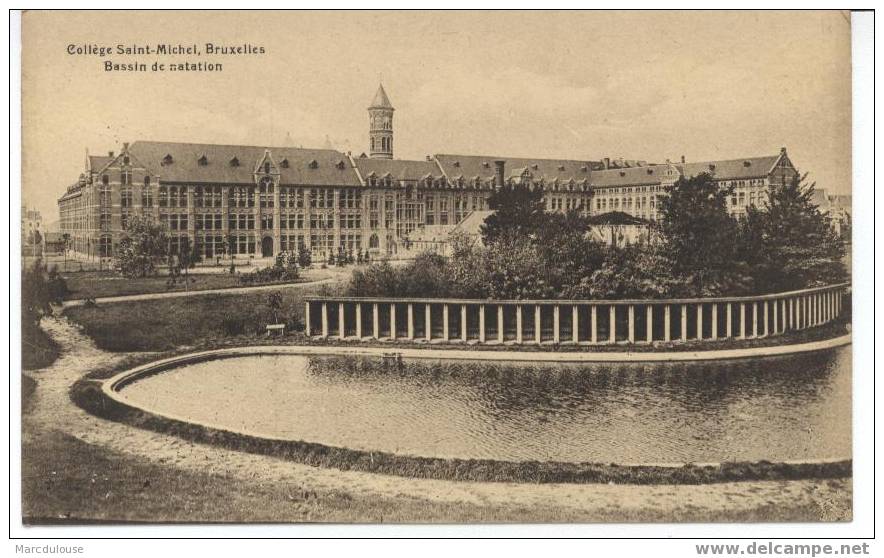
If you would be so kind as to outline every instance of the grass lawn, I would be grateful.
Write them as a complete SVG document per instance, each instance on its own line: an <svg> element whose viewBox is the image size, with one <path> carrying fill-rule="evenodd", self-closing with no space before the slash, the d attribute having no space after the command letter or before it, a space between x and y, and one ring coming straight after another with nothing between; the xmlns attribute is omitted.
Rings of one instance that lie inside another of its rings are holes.
<svg viewBox="0 0 884 558"><path fill-rule="evenodd" d="M24 327L22 331L22 367L26 370L34 370L47 367L53 363L59 356L59 346L40 328Z"/></svg>
<svg viewBox="0 0 884 558"><path fill-rule="evenodd" d="M65 309L65 315L83 326L86 333L101 349L118 352L141 351L163 351L236 336L225 328L225 319L244 319L245 335L253 338L265 332L264 326L269 322L270 311L267 306L268 298L273 290L246 294L208 294L202 296L102 304L91 307L82 306ZM303 297L310 288L281 290L283 304L282 317L291 324L300 324L304 312Z"/></svg>
<svg viewBox="0 0 884 558"><path fill-rule="evenodd" d="M167 276L163 275L134 279L129 279L112 272L103 271L86 271L82 272L63 274L70 292L65 298L69 300L78 299L107 297L151 293L182 291L186 290L181 281L171 287L167 285ZM207 290L259 285L261 283L253 283L246 285L240 282L239 275L232 275L225 273L208 273L189 275L188 290ZM298 282L313 280L315 273L307 270Z"/></svg>
<svg viewBox="0 0 884 558"><path fill-rule="evenodd" d="M651 508L639 511L609 507L585 512L539 505L479 505L463 502L441 503L407 497L393 498L350 492L343 489L315 489L294 476L286 482L239 479L218 474L198 474L162 464L147 462L113 452L56 431L28 432L27 421L22 451L22 498L23 522L27 524L146 521L151 522L331 522L414 523L437 522L468 523L512 522L634 522L811 521L819 519L820 509L811 503L777 504L760 502L758 508L741 511L710 511L688 505L677 511ZM840 491L849 480L831 479L823 482Z"/></svg>

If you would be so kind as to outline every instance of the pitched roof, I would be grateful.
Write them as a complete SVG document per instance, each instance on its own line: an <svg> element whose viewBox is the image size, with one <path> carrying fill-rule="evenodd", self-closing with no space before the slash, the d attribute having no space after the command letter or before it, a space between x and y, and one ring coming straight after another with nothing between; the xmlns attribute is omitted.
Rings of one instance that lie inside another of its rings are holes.
<svg viewBox="0 0 884 558"><path fill-rule="evenodd" d="M360 182L346 155L335 150L280 147L245 146L143 141L132 143L129 150L152 174L159 175L160 180L168 182L222 183L253 184L255 168L268 152L280 175L280 183L286 185L349 186L359 186ZM171 156L171 164L163 163L167 155ZM237 167L230 164L234 158L240 163ZM206 160L204 166L199 161L203 156ZM287 169L283 164L287 160Z"/></svg>
<svg viewBox="0 0 884 558"><path fill-rule="evenodd" d="M704 172L712 173L717 179L724 180L758 178L767 176L782 154L772 156L754 157L739 159L687 163L678 165L686 177L692 177Z"/></svg>
<svg viewBox="0 0 884 558"><path fill-rule="evenodd" d="M355 158L354 161L363 180L367 180L368 176L373 172L377 177L382 177L389 173L395 180L420 180L429 174L435 177L441 176L439 168L434 162L423 160L378 159L364 158Z"/></svg>
<svg viewBox="0 0 884 558"><path fill-rule="evenodd" d="M495 176L495 160L505 160L505 176L509 177L520 174L523 170L529 172L535 181L543 179L546 184L557 179L561 182L567 182L573 178L576 183L590 178L591 162L574 160L514 158L491 156L441 154L435 155L435 159L448 178L453 179L463 176L464 180L469 180L477 176L483 179Z"/></svg>
<svg viewBox="0 0 884 558"><path fill-rule="evenodd" d="M462 232L471 236L477 236L481 234L481 227L487 218L495 212L494 210L474 210L467 214L465 218L460 221L456 226L455 231Z"/></svg>
<svg viewBox="0 0 884 558"><path fill-rule="evenodd" d="M601 214L592 216L588 218L590 225L604 226L621 225L647 225L651 222L645 219L637 217L621 211L612 211Z"/></svg>
<svg viewBox="0 0 884 558"><path fill-rule="evenodd" d="M392 105L381 83L379 87L371 104L368 108L380 108L394 110Z"/></svg>
<svg viewBox="0 0 884 558"><path fill-rule="evenodd" d="M592 171L591 180L592 187L603 187L633 185L649 185L660 184L669 165L650 165L648 166L621 168Z"/></svg>
<svg viewBox="0 0 884 558"><path fill-rule="evenodd" d="M678 171L688 178L704 172L713 174L716 179L723 180L734 180L767 177L781 155L777 154L772 156L673 164ZM653 185L661 183L662 179L666 178L666 172L669 168L669 164L656 164L652 165L598 170L592 172L592 187L647 185Z"/></svg>
<svg viewBox="0 0 884 558"><path fill-rule="evenodd" d="M92 172L99 172L105 168L113 159L112 157L102 156L95 156L89 155L89 167Z"/></svg>

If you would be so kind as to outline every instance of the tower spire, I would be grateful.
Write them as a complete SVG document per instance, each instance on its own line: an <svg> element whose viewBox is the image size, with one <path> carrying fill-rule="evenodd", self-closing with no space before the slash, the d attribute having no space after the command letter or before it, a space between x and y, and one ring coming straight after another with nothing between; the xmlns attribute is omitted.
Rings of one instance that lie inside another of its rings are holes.
<svg viewBox="0 0 884 558"><path fill-rule="evenodd" d="M393 159L393 129L392 122L394 109L381 83L368 109L370 121L370 158L376 158Z"/></svg>

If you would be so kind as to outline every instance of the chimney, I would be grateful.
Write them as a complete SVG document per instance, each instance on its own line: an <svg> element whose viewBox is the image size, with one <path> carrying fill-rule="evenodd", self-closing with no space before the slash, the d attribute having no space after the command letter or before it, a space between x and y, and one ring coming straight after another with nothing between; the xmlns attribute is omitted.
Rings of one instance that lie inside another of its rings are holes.
<svg viewBox="0 0 884 558"><path fill-rule="evenodd" d="M780 153L781 152L782 154L786 154L786 147L781 147Z"/></svg>
<svg viewBox="0 0 884 558"><path fill-rule="evenodd" d="M610 167L610 159L609 157L605 157L603 160L604 165L604 169L609 169Z"/></svg>
<svg viewBox="0 0 884 558"><path fill-rule="evenodd" d="M681 163L684 164L685 162L685 156L683 155L681 155Z"/></svg>
<svg viewBox="0 0 884 558"><path fill-rule="evenodd" d="M108 151L108 156L111 158L115 157L114 156L114 151Z"/></svg>
<svg viewBox="0 0 884 558"><path fill-rule="evenodd" d="M502 187L505 183L504 179L505 173L505 160L494 160L496 172L495 173L497 186Z"/></svg>
<svg viewBox="0 0 884 558"><path fill-rule="evenodd" d="M124 152L128 151L129 145L129 143L128 142L124 142L123 145L123 152Z"/></svg>

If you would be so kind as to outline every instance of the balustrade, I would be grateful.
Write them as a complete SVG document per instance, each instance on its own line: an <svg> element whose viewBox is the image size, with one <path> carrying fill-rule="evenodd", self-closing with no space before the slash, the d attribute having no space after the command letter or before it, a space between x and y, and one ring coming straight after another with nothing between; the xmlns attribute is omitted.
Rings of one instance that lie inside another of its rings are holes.
<svg viewBox="0 0 884 558"><path fill-rule="evenodd" d="M439 342L493 344L562 344L583 345L624 343L629 344L695 340L712 341L721 339L775 336L828 323L840 317L843 306L842 298L850 285L844 284L787 293L750 297L695 299L600 301L568 300L509 301L475 300L308 297L305 310L305 335L324 338L405 340L424 343Z"/></svg>

